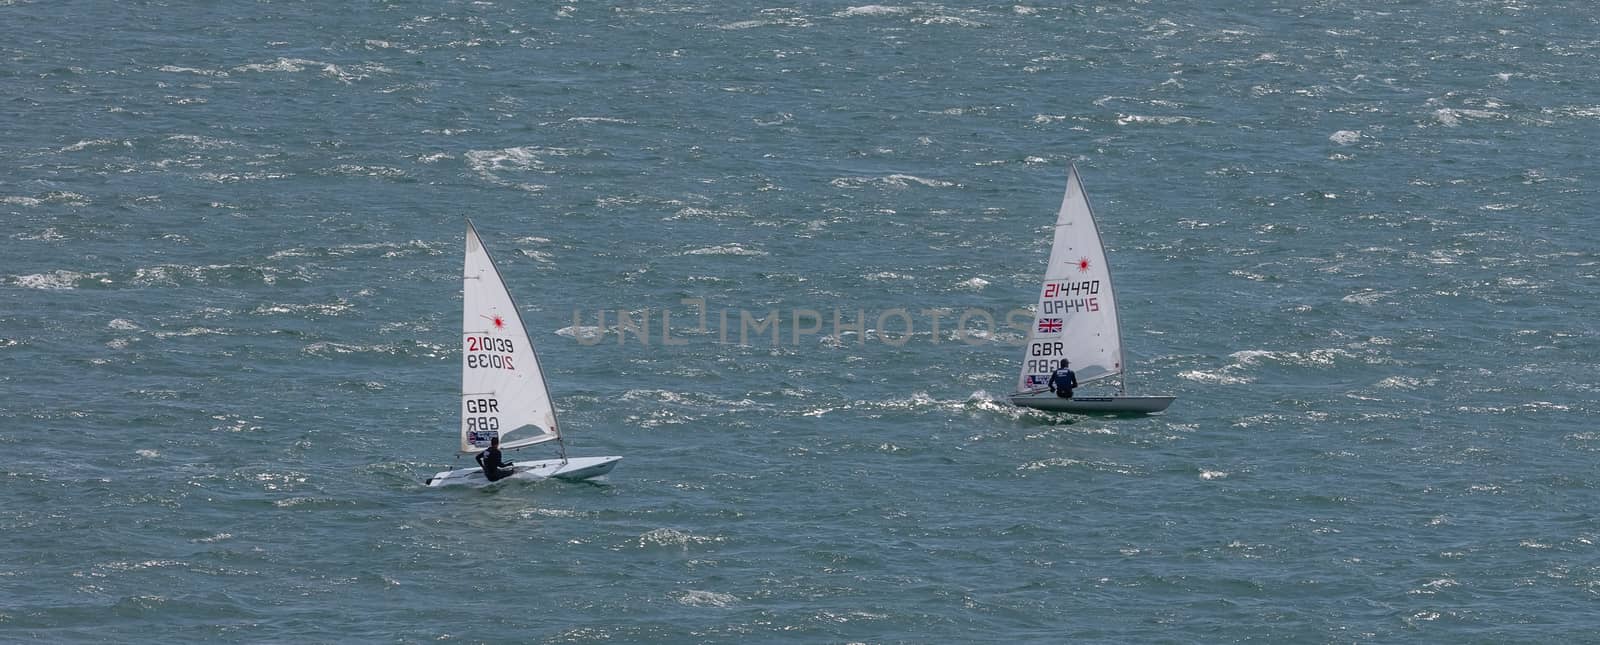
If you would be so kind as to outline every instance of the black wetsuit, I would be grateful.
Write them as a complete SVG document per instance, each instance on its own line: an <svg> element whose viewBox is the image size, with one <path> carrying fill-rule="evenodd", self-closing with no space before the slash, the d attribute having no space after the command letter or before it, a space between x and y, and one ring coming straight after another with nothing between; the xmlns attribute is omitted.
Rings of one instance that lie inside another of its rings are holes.
<svg viewBox="0 0 1600 645"><path fill-rule="evenodd" d="M492 482L513 474L514 470L508 468L511 464L502 462L502 454L498 448L490 447L477 455L476 459L482 468L484 476Z"/></svg>
<svg viewBox="0 0 1600 645"><path fill-rule="evenodd" d="M1075 377L1075 373L1071 370L1066 368L1062 368L1055 371L1049 382L1052 389L1056 392L1058 397L1063 398L1072 398L1073 389L1078 385Z"/></svg>

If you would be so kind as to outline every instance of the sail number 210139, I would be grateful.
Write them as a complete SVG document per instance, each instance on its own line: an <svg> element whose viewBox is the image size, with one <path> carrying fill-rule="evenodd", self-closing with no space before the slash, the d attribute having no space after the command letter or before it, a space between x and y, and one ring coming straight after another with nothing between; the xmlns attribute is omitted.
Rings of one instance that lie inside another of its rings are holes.
<svg viewBox="0 0 1600 645"><path fill-rule="evenodd" d="M467 368L484 368L514 370L513 360L514 342L509 339L490 336L482 336L473 335L465 337L465 359Z"/></svg>

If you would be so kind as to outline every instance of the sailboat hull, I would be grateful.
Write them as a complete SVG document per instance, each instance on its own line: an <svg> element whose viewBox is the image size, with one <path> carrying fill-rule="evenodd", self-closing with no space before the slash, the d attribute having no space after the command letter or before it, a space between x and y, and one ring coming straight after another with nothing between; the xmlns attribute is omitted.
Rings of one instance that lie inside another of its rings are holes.
<svg viewBox="0 0 1600 645"><path fill-rule="evenodd" d="M1080 413L1141 414L1164 411L1175 400L1176 396L1106 396L1102 397L1084 396L1069 398L1061 398L1050 392L1046 391L1041 393L1018 393L1010 395L1010 400L1014 405L1047 411Z"/></svg>
<svg viewBox="0 0 1600 645"><path fill-rule="evenodd" d="M538 480L553 478L571 481L580 481L608 474L623 457L617 456L577 457L565 459L552 459L516 462L512 467L515 474L490 483L478 467L438 472L424 483L431 487L465 485L479 487L511 479Z"/></svg>

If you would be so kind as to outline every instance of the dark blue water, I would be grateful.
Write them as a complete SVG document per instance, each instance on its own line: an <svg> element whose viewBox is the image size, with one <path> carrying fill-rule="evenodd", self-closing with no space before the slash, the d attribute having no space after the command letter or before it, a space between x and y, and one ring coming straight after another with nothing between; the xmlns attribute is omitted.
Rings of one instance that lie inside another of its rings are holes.
<svg viewBox="0 0 1600 645"><path fill-rule="evenodd" d="M0 554L0 640L154 642L1595 642L1600 589L1596 299L1600 286L1593 143L1600 138L1600 16L1590 4L1457 1L1434 3L1008 5L364 3L0 2ZM471 216L497 256L545 362L572 453L627 457L601 484L512 483L488 490L426 490L420 480L455 463L462 237ZM1179 395L1167 414L1144 418L1071 417L1018 410L1005 403L1021 354L1007 314L1033 303L1068 162L1076 162L1096 205L1121 300L1132 393Z"/></svg>

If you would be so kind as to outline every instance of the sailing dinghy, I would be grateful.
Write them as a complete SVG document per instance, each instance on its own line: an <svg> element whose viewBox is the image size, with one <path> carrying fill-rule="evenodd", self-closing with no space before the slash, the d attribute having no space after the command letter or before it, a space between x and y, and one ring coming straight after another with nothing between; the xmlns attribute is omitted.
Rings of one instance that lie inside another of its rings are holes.
<svg viewBox="0 0 1600 645"><path fill-rule="evenodd" d="M1016 392L1009 397L1014 405L1050 411L1089 413L1148 413L1164 411L1174 400L1175 396L1130 396L1126 394L1126 365L1123 357L1121 331L1108 263L1091 207L1074 166L1069 166L1066 190L1056 221L1050 257L1043 279L1034 323L1030 326ZM1112 396L1081 396L1062 399L1049 389L1048 381L1062 359L1068 359L1080 387L1105 379L1117 377L1117 394Z"/></svg>
<svg viewBox="0 0 1600 645"><path fill-rule="evenodd" d="M491 439L499 436L501 449L508 451L554 441L561 457L552 459L513 462L514 474L505 478L582 480L607 474L622 457L567 457L556 417L554 406L536 354L519 313L486 247L469 220L467 224L463 295L460 454L476 454L488 447ZM426 485L434 487L462 484L480 486L490 483L479 467L442 471L427 480Z"/></svg>

